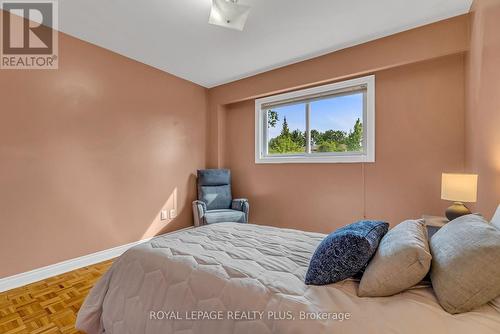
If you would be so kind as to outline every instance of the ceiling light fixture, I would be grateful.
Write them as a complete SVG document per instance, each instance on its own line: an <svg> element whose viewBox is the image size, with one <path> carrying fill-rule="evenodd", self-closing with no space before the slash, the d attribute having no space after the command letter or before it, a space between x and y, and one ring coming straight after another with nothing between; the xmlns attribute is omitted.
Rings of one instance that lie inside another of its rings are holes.
<svg viewBox="0 0 500 334"><path fill-rule="evenodd" d="M238 0L212 0L212 5L209 19L209 23L215 25L221 26L227 28L242 31L249 14L250 10L250 6L242 5L238 4Z"/></svg>

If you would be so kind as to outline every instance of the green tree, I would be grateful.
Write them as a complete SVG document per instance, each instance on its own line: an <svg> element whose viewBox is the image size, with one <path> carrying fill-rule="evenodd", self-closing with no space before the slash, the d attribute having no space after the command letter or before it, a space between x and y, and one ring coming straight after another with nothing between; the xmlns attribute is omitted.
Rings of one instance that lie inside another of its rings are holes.
<svg viewBox="0 0 500 334"><path fill-rule="evenodd" d="M344 131L331 129L321 132L315 129L311 129L311 145L313 145L313 150L319 152L331 152L362 151L363 127L361 120L357 119L352 130L348 133ZM298 129L290 131L286 117L284 117L281 132L277 137L273 138L269 141L269 152L272 154L297 153L304 153L306 144L306 133ZM275 126L278 118L276 113L276 118Z"/></svg>
<svg viewBox="0 0 500 334"><path fill-rule="evenodd" d="M322 140L322 135L318 130L314 129L312 129L310 133L311 133L311 139L312 145L320 143Z"/></svg>
<svg viewBox="0 0 500 334"><path fill-rule="evenodd" d="M360 119L358 118L354 126L353 130L351 130L346 141L346 143L348 151L361 151L362 147L363 133L363 126Z"/></svg>
<svg viewBox="0 0 500 334"><path fill-rule="evenodd" d="M337 150L337 145L335 142L331 141L326 141L321 143L320 143L318 147L318 152L336 152Z"/></svg>
<svg viewBox="0 0 500 334"><path fill-rule="evenodd" d="M304 148L299 145L293 141L290 135L286 136L281 135L277 137L270 140L269 145L270 153L273 154L296 153L300 152L304 152Z"/></svg>
<svg viewBox="0 0 500 334"><path fill-rule="evenodd" d="M347 135L344 131L338 130L326 130L322 135L322 140L325 141L329 141L339 143L344 143L346 139Z"/></svg>
<svg viewBox="0 0 500 334"><path fill-rule="evenodd" d="M286 117L284 117L284 119L282 129L280 136L286 137L290 136L290 132L287 121Z"/></svg>
<svg viewBox="0 0 500 334"><path fill-rule="evenodd" d="M301 131L297 129L293 131L292 131L290 135L293 142L300 146L301 147L305 147L306 143L306 133Z"/></svg>
<svg viewBox="0 0 500 334"><path fill-rule="evenodd" d="M305 133L297 129L291 132L290 131L286 117L284 117L283 122L282 129L280 135L274 138L269 141L269 149L271 154L297 153L305 151L305 144L306 140Z"/></svg>
<svg viewBox="0 0 500 334"><path fill-rule="evenodd" d="M268 113L268 126L274 128L279 120L279 116L278 112L271 110L269 110Z"/></svg>

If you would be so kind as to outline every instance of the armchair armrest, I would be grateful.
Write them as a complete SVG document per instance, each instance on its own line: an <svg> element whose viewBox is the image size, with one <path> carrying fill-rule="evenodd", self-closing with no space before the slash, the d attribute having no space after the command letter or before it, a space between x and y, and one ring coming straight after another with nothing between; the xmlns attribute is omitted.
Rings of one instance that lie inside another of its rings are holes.
<svg viewBox="0 0 500 334"><path fill-rule="evenodd" d="M194 219L194 225L196 226L200 226L205 224L205 219L204 217L207 210L207 207L205 202L197 200L194 200L192 204L193 213Z"/></svg>
<svg viewBox="0 0 500 334"><path fill-rule="evenodd" d="M232 200L231 209L234 210L241 211L245 213L246 222L248 222L249 210L249 204L248 199L244 198L239 198L241 199L234 199Z"/></svg>

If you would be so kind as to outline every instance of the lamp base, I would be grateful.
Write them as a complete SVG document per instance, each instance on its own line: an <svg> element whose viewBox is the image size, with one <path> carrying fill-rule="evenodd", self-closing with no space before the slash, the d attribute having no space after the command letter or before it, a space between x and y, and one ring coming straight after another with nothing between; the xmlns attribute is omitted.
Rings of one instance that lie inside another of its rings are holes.
<svg viewBox="0 0 500 334"><path fill-rule="evenodd" d="M459 217L466 215L471 214L471 212L463 203L459 202L455 202L449 207L448 207L445 213L449 221L451 221Z"/></svg>

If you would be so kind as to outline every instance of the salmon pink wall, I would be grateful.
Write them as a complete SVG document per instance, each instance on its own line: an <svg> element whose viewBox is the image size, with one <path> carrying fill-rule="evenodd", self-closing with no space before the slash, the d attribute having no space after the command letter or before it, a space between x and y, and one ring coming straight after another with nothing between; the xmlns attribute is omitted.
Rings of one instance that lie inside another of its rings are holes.
<svg viewBox="0 0 500 334"><path fill-rule="evenodd" d="M207 153L208 163L211 167L223 166L225 162L224 141L226 105L233 103L284 92L368 74L378 71L446 56L466 52L469 47L468 31L469 27L469 15L463 15L407 31L318 57L213 88L209 90L209 125Z"/></svg>
<svg viewBox="0 0 500 334"><path fill-rule="evenodd" d="M0 71L0 251L2 255L0 277L6 276L134 241L191 224L190 201L195 198L194 173L200 167L230 167L233 171L235 196L248 196L251 201L251 222L325 232L363 217L387 219L394 224L405 218L418 216L424 213L441 214L447 203L439 199L440 172L445 171L463 171L465 162L464 143L465 92L464 55L469 49L469 15L463 15L207 90L199 86L60 33L60 70L36 71ZM337 81L367 74L377 75L377 161L373 164L254 165L254 100L259 97ZM178 218L164 222L157 217L162 208L177 208ZM470 149L474 141L468 140L470 154L476 168L491 165Z"/></svg>
<svg viewBox="0 0 500 334"><path fill-rule="evenodd" d="M232 169L235 196L249 197L251 204L250 220L255 223L327 232L363 217L388 220L395 225L407 218L419 217L423 214L442 215L448 203L440 200L440 178L443 171L464 172L465 160L464 135L465 91L464 56L469 46L469 16L463 15L350 48L210 89L209 94L209 142L207 154L209 167L224 166ZM255 98L341 80L368 74L376 74L376 162L372 164L254 164L254 102Z"/></svg>
<svg viewBox="0 0 500 334"><path fill-rule="evenodd" d="M206 137L206 89L155 69L63 34L59 34L59 70L0 70L0 252L1 256L0 277L6 276L121 245L192 224L191 203L195 196L194 172L205 165ZM176 208L179 216L171 221L159 222L158 214L162 208Z"/></svg>
<svg viewBox="0 0 500 334"><path fill-rule="evenodd" d="M476 0L472 8L471 33L471 44L470 51L467 55L467 97L466 120L466 157L468 170L479 174L478 189L478 202L475 209L490 218L500 202L500 36L500 0Z"/></svg>
<svg viewBox="0 0 500 334"><path fill-rule="evenodd" d="M251 204L251 221L255 223L323 232L329 232L339 227L365 217L387 220L393 224L425 214L441 215L448 204L440 200L440 179L442 171L463 172L464 162L464 54L459 54L429 61L376 72L376 162L364 164L254 164L254 118L255 106L253 100L232 104L227 107L225 151L226 155L225 165L233 171L233 188L237 196L248 196Z"/></svg>

